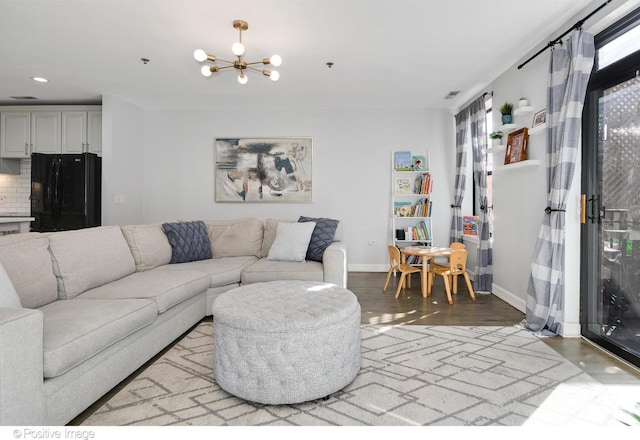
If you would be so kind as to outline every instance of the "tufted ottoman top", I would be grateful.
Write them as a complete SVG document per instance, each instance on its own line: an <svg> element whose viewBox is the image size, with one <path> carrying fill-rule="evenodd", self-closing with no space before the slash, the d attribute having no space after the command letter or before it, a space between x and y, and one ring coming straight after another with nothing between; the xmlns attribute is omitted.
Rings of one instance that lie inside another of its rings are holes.
<svg viewBox="0 0 640 440"><path fill-rule="evenodd" d="M250 284L231 290L217 297L212 306L214 320L239 329L256 330L263 332L282 332L320 328L337 323L349 318L359 307L356 296L348 290L333 284L318 282L287 280Z"/></svg>

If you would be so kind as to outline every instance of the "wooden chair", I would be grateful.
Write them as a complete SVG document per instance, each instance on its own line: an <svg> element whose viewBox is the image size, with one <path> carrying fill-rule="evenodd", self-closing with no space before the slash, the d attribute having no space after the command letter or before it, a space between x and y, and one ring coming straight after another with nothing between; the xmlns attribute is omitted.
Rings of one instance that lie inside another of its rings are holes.
<svg viewBox="0 0 640 440"><path fill-rule="evenodd" d="M405 279L406 277L407 285L410 289L411 285L411 274L421 272L422 269L402 262L400 251L396 246L390 245L388 247L390 261L390 265L383 290L385 292L391 276L394 271L399 271L401 275L395 295L395 298L398 298L401 289L404 287Z"/></svg>
<svg viewBox="0 0 640 440"><path fill-rule="evenodd" d="M464 276L469 293L472 300L475 301L476 299L471 283L471 282L466 270L466 263L468 254L467 250L458 248L453 250L449 256L449 265L437 264L431 264L428 275L429 279L428 285L430 289L433 285L434 279L434 275L441 275L443 278L448 301L449 304L453 304L451 292L453 286L453 293L457 295L457 276L462 275Z"/></svg>
<svg viewBox="0 0 640 440"><path fill-rule="evenodd" d="M432 259L431 264L430 262L431 267L436 267L440 269L445 269L449 267L449 265L448 261L447 261L439 262L434 259ZM449 247L452 249L465 249L465 245L463 243L459 242L452 242ZM457 282L456 280L456 284L457 286ZM446 257L447 259L448 260L448 257Z"/></svg>

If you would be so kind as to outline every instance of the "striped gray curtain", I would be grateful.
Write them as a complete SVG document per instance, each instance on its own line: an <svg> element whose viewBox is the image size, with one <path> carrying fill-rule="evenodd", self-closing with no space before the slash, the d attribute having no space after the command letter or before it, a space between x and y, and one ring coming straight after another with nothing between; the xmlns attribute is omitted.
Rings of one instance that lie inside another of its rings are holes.
<svg viewBox="0 0 640 440"><path fill-rule="evenodd" d="M465 108L455 116L456 126L456 173L454 193L454 202L451 206L452 210L452 217L449 243L462 242L463 228L463 220L461 212L461 208L466 184L466 152L465 145L467 133L469 109Z"/></svg>
<svg viewBox="0 0 640 440"><path fill-rule="evenodd" d="M470 125L471 141L473 152L473 159L474 179L479 200L480 210L478 229L479 244L477 251L477 260L474 279L474 291L479 292L492 293L492 251L490 237L487 190L487 143L485 97L480 97L469 106L470 114Z"/></svg>
<svg viewBox="0 0 640 440"><path fill-rule="evenodd" d="M575 162L581 147L581 119L587 85L594 62L595 51L593 36L580 30L574 30L564 46L552 50L550 59L547 95L547 124L546 141L547 163L547 206L535 248L527 292L526 313L526 329L545 335L557 335L560 331L560 325L563 316L565 236L565 213L567 197L575 170Z"/></svg>

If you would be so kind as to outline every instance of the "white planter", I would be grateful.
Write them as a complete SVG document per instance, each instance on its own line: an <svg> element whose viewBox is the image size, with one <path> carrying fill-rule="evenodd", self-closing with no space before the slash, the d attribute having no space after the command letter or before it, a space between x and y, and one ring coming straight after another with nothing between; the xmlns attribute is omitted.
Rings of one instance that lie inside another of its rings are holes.
<svg viewBox="0 0 640 440"><path fill-rule="evenodd" d="M520 99L518 102L519 107L524 107L528 106L528 100L526 99Z"/></svg>

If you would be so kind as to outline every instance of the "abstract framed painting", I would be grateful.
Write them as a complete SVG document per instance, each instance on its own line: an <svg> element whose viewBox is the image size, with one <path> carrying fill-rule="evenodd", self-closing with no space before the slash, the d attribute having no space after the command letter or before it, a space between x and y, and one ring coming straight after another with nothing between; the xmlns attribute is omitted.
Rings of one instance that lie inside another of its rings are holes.
<svg viewBox="0 0 640 440"><path fill-rule="evenodd" d="M272 138L215 138L215 202L312 202L313 141L311 137L274 137Z"/></svg>

